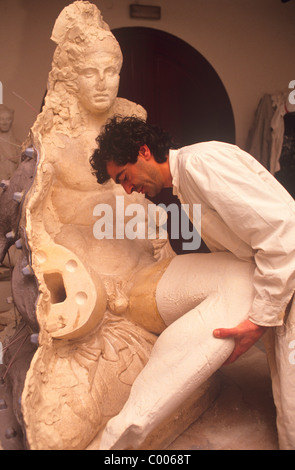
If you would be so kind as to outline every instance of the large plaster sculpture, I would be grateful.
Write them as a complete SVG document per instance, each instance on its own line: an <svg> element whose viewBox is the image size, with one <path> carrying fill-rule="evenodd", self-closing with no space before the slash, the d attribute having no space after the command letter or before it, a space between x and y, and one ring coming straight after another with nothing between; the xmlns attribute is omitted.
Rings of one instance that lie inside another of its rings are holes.
<svg viewBox="0 0 295 470"><path fill-rule="evenodd" d="M29 448L84 448L108 419L118 412L127 398L132 382L147 360L156 336L124 318L132 281L138 271L154 260L153 244L145 240L96 240L93 235L94 209L100 201L114 207L116 195L123 195L123 190L112 184L100 189L91 173L89 158L96 144L95 139L106 119L114 114L147 116L142 107L117 97L122 56L119 46L96 7L86 2L75 2L62 12L54 27L52 38L57 44L49 80L45 104L28 138L19 171L3 193L1 240L1 257L13 239L22 245L22 255L14 270L13 285L15 304L34 333L39 330L39 346L27 374L21 403L26 437ZM127 197L126 204L134 203L138 198Z"/></svg>
<svg viewBox="0 0 295 470"><path fill-rule="evenodd" d="M90 170L89 158L95 146L95 139L101 127L112 114L145 116L145 111L139 106L117 97L122 52L94 5L78 1L63 10L54 27L52 38L57 43L44 107L32 129L21 164L29 172L20 221L15 217L15 236L23 241L22 257L15 269L14 286L16 304L32 330L39 332L38 346L27 373L21 400L22 414L28 447L34 449L132 448L141 446L146 438L222 364L233 348L233 342L217 340L211 335L215 326L233 326L245 318L252 300L252 265L238 261L228 254L169 256L155 257L155 245L151 239L98 239L93 236L94 209L100 202L115 208L117 195L125 198L125 205L139 202L146 207L142 197L124 195L121 188L111 182L104 186L98 186ZM12 190L18 194L16 178L4 193L8 202ZM2 237L2 252L8 241Z"/></svg>

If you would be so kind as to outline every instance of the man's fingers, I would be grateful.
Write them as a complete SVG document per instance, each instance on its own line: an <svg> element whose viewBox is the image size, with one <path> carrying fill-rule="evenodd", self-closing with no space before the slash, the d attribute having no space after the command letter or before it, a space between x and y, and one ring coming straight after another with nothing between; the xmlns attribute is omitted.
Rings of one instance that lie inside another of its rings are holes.
<svg viewBox="0 0 295 470"><path fill-rule="evenodd" d="M217 329L213 330L213 335L217 338L224 338L236 336L237 332L236 328L228 328L230 329L224 328L219 328L221 329Z"/></svg>
<svg viewBox="0 0 295 470"><path fill-rule="evenodd" d="M224 366L228 365L230 364L234 362L235 362L235 361L237 358L237 356L233 354L221 365Z"/></svg>
<svg viewBox="0 0 295 470"><path fill-rule="evenodd" d="M262 335L265 331L266 327L256 325L249 320L246 320L234 328L218 328L212 331L215 338L234 338L235 342L235 346L233 352L229 357L224 364L229 364L233 362L241 355L247 351Z"/></svg>

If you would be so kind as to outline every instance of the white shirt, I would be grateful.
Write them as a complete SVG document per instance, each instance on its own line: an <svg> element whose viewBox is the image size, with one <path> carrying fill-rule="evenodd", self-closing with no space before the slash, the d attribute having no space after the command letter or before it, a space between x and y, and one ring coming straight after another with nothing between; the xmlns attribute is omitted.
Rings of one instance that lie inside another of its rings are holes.
<svg viewBox="0 0 295 470"><path fill-rule="evenodd" d="M173 190L183 204L201 204L201 236L211 251L230 251L241 259L256 263L254 282L255 296L249 316L250 320L259 325L270 326L278 326L283 323L284 311L295 290L295 202L289 194L261 164L247 153L234 145L214 141L199 143L177 150L170 150L169 157L170 172L172 176Z"/></svg>

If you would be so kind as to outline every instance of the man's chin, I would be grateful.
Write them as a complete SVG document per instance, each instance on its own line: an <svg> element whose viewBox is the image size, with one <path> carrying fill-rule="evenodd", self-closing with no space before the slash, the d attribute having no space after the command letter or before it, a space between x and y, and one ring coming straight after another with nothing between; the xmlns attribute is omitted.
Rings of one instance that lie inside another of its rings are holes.
<svg viewBox="0 0 295 470"><path fill-rule="evenodd" d="M146 193L144 193L146 197L151 198L153 198L159 194L159 190L158 192L155 188L151 189L148 190L144 192Z"/></svg>

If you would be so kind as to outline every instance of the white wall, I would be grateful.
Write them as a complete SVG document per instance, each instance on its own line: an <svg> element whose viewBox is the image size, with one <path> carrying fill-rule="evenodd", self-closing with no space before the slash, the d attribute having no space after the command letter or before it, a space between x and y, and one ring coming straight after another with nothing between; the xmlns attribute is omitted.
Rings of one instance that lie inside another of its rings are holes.
<svg viewBox="0 0 295 470"><path fill-rule="evenodd" d="M100 9L106 22L113 28L128 26L145 26L163 30L181 38L197 49L214 67L224 84L232 104L236 126L236 143L243 148L259 99L263 94L287 90L289 82L295 79L294 54L295 34L294 20L295 16L295 0L284 3L279 0L98 0L93 1ZM21 140L25 138L40 106L46 87L46 82L55 45L50 40L53 24L60 11L71 2L63 0L0 0L0 80L3 84L3 102L15 110L15 130ZM129 18L129 3L159 5L162 9L162 20L137 20ZM16 96L13 92L18 94L22 99Z"/></svg>

